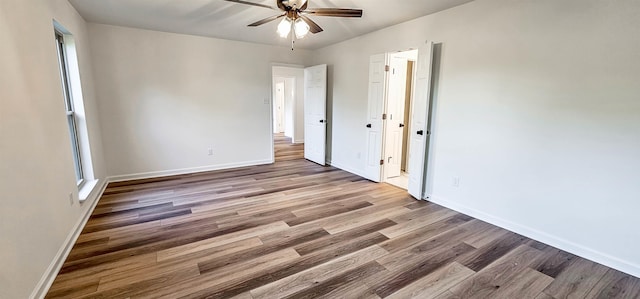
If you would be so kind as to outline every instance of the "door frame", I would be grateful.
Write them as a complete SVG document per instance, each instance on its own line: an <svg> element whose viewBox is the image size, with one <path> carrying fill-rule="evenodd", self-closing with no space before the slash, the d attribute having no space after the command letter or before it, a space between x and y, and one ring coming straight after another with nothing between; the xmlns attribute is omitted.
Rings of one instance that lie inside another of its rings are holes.
<svg viewBox="0 0 640 299"><path fill-rule="evenodd" d="M387 149L387 138L388 136L387 127L388 118L383 124L382 137L382 158L385 162L381 167L381 182L387 182L388 178L388 171L387 164L388 160L385 158ZM412 72L411 83L409 110L410 109L409 118L405 124L404 124L411 133L413 103L414 97L414 86L416 77L415 66ZM406 54L404 55L407 62L411 60L415 63L417 61L418 49L408 49L406 50L387 52L386 54L389 58L387 63L391 66L391 57L400 53L414 52L416 54ZM383 113L389 115L389 93L390 89L389 86L391 81L387 73L387 88L385 89ZM409 155L409 145L407 151L404 155ZM405 85L407 78L405 72ZM410 139L410 134L406 137Z"/></svg>
<svg viewBox="0 0 640 299"><path fill-rule="evenodd" d="M413 75L411 111L409 132L418 130L417 134L422 135L425 142L420 153L410 153L410 160L418 158L413 162L421 165L416 169L410 167L409 184L407 192L419 200L423 200L431 197L433 174L433 154L434 142L433 137L434 123L433 118L435 114L433 110L437 104L433 102L435 95L431 85L434 83L433 72L434 67L433 60L440 59L440 57L434 57L436 54L434 48L435 43L427 40L424 46L416 48L411 48L406 51L417 49L418 53ZM416 104L419 99L417 95L418 91L417 85L420 71L420 64L425 62L421 58L421 54L428 56L426 79L426 90L424 90L421 98L426 96L425 118L418 128L413 126L416 121L421 121L422 117L416 119ZM382 133L380 158L384 161L385 157L386 123L384 123ZM379 179L374 181L386 182L386 175L384 165L382 165L378 168L379 174ZM383 113L387 113L387 102L388 92L385 88L383 104ZM372 55L370 59L377 56L384 55L388 65L388 57L396 53L405 51L396 51L382 54ZM416 178L410 174L419 174L420 188L420 192L416 192ZM421 150L418 148L414 148L413 140L415 137L410 137L410 151ZM385 71L385 87L388 82L388 76ZM369 151L371 146L368 142L365 148ZM371 73L372 64L370 62L369 71ZM371 94L369 97L369 107L371 104ZM437 67L441 67L439 63ZM409 136L413 136L410 132Z"/></svg>
<svg viewBox="0 0 640 299"><path fill-rule="evenodd" d="M271 62L269 71L271 80L270 87L270 94L268 98L265 98L265 105L268 100L269 107L270 133L271 145L270 149L271 163L275 163L275 149L274 126L274 110L275 78L278 77L292 77L290 76L279 76L275 74L276 68L280 68L298 70L304 70L305 66L301 65L284 63ZM296 112L298 108L296 103L299 96L304 96L295 91L295 96L296 100L293 101L293 108L294 138L292 138L292 142L296 143L295 136L295 124L299 121L304 121L304 115L298 117ZM295 90L300 82L304 83L304 75L300 78L294 76L296 84Z"/></svg>

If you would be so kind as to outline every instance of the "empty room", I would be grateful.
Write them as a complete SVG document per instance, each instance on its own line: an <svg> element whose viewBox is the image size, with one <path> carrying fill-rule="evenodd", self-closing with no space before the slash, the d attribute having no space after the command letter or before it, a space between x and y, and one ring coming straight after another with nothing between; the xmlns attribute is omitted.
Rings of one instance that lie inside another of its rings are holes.
<svg viewBox="0 0 640 299"><path fill-rule="evenodd" d="M395 1L313 0L1 0L0 11L0 298L533 298L640 298L640 100L640 2L635 0L419 0Z"/></svg>

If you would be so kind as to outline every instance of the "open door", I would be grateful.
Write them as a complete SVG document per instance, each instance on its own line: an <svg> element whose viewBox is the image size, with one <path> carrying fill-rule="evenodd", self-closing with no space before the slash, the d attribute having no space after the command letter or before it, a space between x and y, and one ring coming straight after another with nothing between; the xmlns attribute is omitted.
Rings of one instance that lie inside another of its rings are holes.
<svg viewBox="0 0 640 299"><path fill-rule="evenodd" d="M389 178L397 177L401 175L402 161L402 149L404 130L404 118L406 94L407 66L407 59L402 57L392 55L389 59L389 63L390 67L388 73L387 119L385 124L384 169L384 176L385 180Z"/></svg>
<svg viewBox="0 0 640 299"><path fill-rule="evenodd" d="M423 200L425 193L424 186L425 182L426 164L427 144L430 134L428 126L429 104L429 100L431 84L431 79L433 43L428 41L423 46L419 47L416 72L416 79L414 88L415 94L413 105L413 109L412 122L410 135L410 155L408 164L411 170L409 174L408 191L415 199Z"/></svg>
<svg viewBox="0 0 640 299"><path fill-rule="evenodd" d="M366 125L367 135L367 151L365 157L365 166L364 177L375 182L380 182L381 180L382 149L383 127L384 123L383 118L386 90L386 83L387 81L385 68L387 60L387 54L380 54L371 56L370 61L369 71L367 121Z"/></svg>
<svg viewBox="0 0 640 299"><path fill-rule="evenodd" d="M326 157L325 153L326 149L326 97L327 75L327 65L320 65L311 67L304 69L305 85L304 110L305 119L304 132L304 158L322 165L326 164Z"/></svg>

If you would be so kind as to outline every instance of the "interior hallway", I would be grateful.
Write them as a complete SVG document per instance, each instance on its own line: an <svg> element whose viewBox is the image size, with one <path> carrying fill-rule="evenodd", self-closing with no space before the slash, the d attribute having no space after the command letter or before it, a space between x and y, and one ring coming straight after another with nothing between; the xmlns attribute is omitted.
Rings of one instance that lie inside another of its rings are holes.
<svg viewBox="0 0 640 299"><path fill-rule="evenodd" d="M293 144L291 138L285 136L284 133L274 133L274 140L275 162L299 159L304 159L304 144L302 143Z"/></svg>

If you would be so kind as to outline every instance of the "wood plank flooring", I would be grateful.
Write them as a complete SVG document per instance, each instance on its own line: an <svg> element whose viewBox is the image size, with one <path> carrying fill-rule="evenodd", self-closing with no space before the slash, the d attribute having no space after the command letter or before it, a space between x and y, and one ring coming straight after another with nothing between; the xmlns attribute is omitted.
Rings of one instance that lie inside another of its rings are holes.
<svg viewBox="0 0 640 299"><path fill-rule="evenodd" d="M276 164L110 184L104 194L48 293L47 298L408 298L640 298L640 279L636 278L429 202L418 202L409 197L405 191L385 184L377 184L332 167L321 167L302 158L302 145L291 145L287 138L276 137Z"/></svg>
<svg viewBox="0 0 640 299"><path fill-rule="evenodd" d="M292 144L291 138L285 137L284 134L280 133L274 135L275 153L275 158L276 162L283 161L301 159L304 157L304 144L300 143L296 144Z"/></svg>

